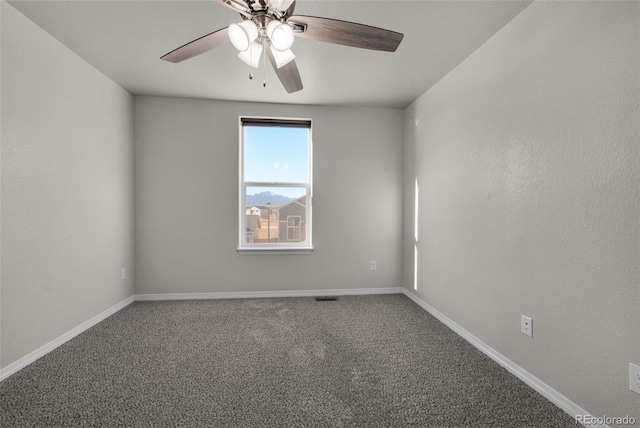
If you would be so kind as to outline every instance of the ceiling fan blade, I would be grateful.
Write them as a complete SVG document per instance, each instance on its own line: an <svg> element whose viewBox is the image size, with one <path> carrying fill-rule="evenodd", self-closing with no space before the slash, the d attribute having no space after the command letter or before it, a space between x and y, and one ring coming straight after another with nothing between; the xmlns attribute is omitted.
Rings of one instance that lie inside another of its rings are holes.
<svg viewBox="0 0 640 428"><path fill-rule="evenodd" d="M293 15L296 5L296 1L294 0L290 5L288 9L284 12L284 16L288 17L289 16Z"/></svg>
<svg viewBox="0 0 640 428"><path fill-rule="evenodd" d="M293 5L294 7L295 0L267 0L267 3L269 7L274 9L280 12L287 12Z"/></svg>
<svg viewBox="0 0 640 428"><path fill-rule="evenodd" d="M275 58L269 44L265 44L265 50L270 61L280 81L289 94L291 93L299 91L303 89L303 85L301 79L297 66L294 60L292 60L285 65L279 68L277 66Z"/></svg>
<svg viewBox="0 0 640 428"><path fill-rule="evenodd" d="M227 28L226 26L225 28L215 31L190 42L162 56L161 59L167 61L177 63L196 56L213 49L221 45L229 40Z"/></svg>
<svg viewBox="0 0 640 428"><path fill-rule="evenodd" d="M326 42L367 49L394 52L402 40L404 35L401 33L367 25L327 18L297 15L291 17L286 21L295 28L294 29L302 27L305 29L296 33L297 36L304 37Z"/></svg>

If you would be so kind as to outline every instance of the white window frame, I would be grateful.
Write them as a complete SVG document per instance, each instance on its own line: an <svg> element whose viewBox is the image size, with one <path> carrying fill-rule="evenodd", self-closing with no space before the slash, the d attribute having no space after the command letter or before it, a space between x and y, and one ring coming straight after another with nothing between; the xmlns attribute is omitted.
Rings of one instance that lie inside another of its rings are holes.
<svg viewBox="0 0 640 428"><path fill-rule="evenodd" d="M239 239L238 253L243 254L308 254L313 251L312 240L312 200L313 154L312 133L313 125L311 119L240 116L239 121ZM287 126L288 124L298 126L302 125L309 128L308 154L309 176L308 183L260 182L244 182L244 136L243 127L245 122L256 124L264 123L265 126ZM306 209L305 230L306 241L298 242L246 243L246 235L246 187L295 187L305 189L305 205Z"/></svg>

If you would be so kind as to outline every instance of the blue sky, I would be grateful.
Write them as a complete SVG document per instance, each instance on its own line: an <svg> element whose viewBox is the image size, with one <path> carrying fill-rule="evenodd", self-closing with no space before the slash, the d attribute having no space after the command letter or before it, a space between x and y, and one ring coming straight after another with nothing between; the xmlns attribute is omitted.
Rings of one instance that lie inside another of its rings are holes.
<svg viewBox="0 0 640 428"><path fill-rule="evenodd" d="M308 129L302 128L244 126L244 157L245 175L244 180L248 182L286 182L309 183L309 152ZM274 193L286 195L283 188L271 188L259 191L269 190ZM297 195L300 189L292 189Z"/></svg>

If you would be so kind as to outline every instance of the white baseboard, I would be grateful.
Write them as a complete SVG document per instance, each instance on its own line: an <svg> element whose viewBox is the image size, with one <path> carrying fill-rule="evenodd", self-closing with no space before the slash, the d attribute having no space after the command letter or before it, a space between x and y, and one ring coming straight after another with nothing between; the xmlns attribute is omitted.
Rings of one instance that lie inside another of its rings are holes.
<svg viewBox="0 0 640 428"><path fill-rule="evenodd" d="M542 395L561 409L575 420L577 416L591 416L589 413L560 393L533 375L489 346L465 329L405 288L402 288L402 293L413 301L460 336L518 378ZM608 425L582 425L588 427L608 428Z"/></svg>
<svg viewBox="0 0 640 428"><path fill-rule="evenodd" d="M388 288L369 288L322 290L302 290L268 291L236 292L184 293L148 294L139 294L134 296L136 301L187 300L218 299L262 298L287 297L337 296L354 295L395 294L402 294L404 289L401 287L390 287Z"/></svg>
<svg viewBox="0 0 640 428"><path fill-rule="evenodd" d="M127 306L135 301L134 296L130 297L111 307L74 328L23 357L0 370L0 381L13 374L43 356L85 331Z"/></svg>

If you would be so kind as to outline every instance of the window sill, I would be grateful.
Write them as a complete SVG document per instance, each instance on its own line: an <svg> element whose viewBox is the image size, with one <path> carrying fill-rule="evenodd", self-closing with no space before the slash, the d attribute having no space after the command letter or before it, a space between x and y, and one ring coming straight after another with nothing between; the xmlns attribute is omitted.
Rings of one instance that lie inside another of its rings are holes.
<svg viewBox="0 0 640 428"><path fill-rule="evenodd" d="M313 252L313 248L238 248L237 250L239 254L244 255L273 255L277 254L286 255L299 255L310 254Z"/></svg>

